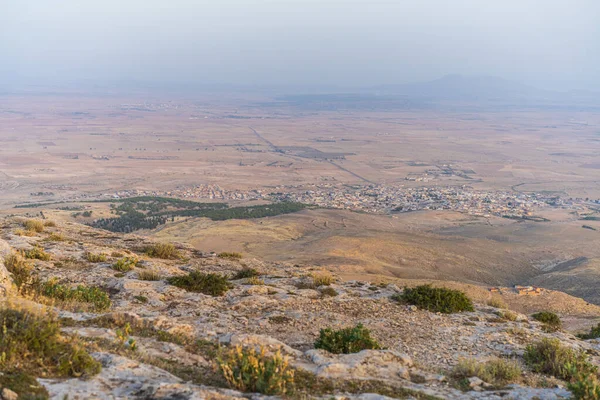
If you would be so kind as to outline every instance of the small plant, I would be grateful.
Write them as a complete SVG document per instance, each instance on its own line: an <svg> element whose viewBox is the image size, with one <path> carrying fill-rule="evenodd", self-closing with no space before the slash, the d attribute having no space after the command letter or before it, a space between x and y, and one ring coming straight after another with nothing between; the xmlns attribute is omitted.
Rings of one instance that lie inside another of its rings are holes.
<svg viewBox="0 0 600 400"><path fill-rule="evenodd" d="M239 260L243 258L243 256L241 253L235 252L222 252L218 254L217 257L224 259Z"/></svg>
<svg viewBox="0 0 600 400"><path fill-rule="evenodd" d="M329 287L325 287L320 289L319 290L319 291L322 297L335 297L339 295L339 293L333 288Z"/></svg>
<svg viewBox="0 0 600 400"><path fill-rule="evenodd" d="M213 273L205 273L198 271L193 271L188 274L183 276L176 276L168 278L167 281L171 284L189 291L201 293L214 296L221 296L234 286L227 280L227 278L221 275Z"/></svg>
<svg viewBox="0 0 600 400"><path fill-rule="evenodd" d="M32 273L33 267L29 261L24 259L24 257L19 253L14 252L5 257L4 263L7 269L12 275L13 280L17 288L21 289L32 280Z"/></svg>
<svg viewBox="0 0 600 400"><path fill-rule="evenodd" d="M162 277L158 271L152 270L141 270L143 271L139 271L137 275L139 280L150 281L159 281L163 278Z"/></svg>
<svg viewBox="0 0 600 400"><path fill-rule="evenodd" d="M55 222L51 220L47 220L49 221L45 221L44 224L45 227L55 227L57 226Z"/></svg>
<svg viewBox="0 0 600 400"><path fill-rule="evenodd" d="M34 247L33 249L27 250L23 252L24 257L28 259L35 259L43 261L48 261L51 259L51 255L49 253L45 252L43 248L39 247Z"/></svg>
<svg viewBox="0 0 600 400"><path fill-rule="evenodd" d="M24 228L29 231L37 233L40 233L44 231L44 224L42 221L38 220L30 219L31 220L26 220L23 224Z"/></svg>
<svg viewBox="0 0 600 400"><path fill-rule="evenodd" d="M247 278L245 284L250 285L264 285L265 283L265 282L256 276L252 276L254 277Z"/></svg>
<svg viewBox="0 0 600 400"><path fill-rule="evenodd" d="M225 379L231 387L241 391L250 392L257 392L269 395L285 394L293 389L294 381L294 371L290 366L288 360L278 352L271 356L267 356L264 348L261 347L258 353L254 348L245 349L239 345L227 351L220 354L217 359L217 363L220 371Z"/></svg>
<svg viewBox="0 0 600 400"><path fill-rule="evenodd" d="M92 263L96 263L105 262L107 261L107 258L106 254L102 253L98 253L86 252L84 256L86 260Z"/></svg>
<svg viewBox="0 0 600 400"><path fill-rule="evenodd" d="M137 348L137 344L135 339L130 336L132 331L131 326L129 322L126 322L122 329L116 329L115 333L118 346L122 348L127 347L134 352Z"/></svg>
<svg viewBox="0 0 600 400"><path fill-rule="evenodd" d="M564 380L570 380L578 374L588 374L597 372L597 367L590 363L585 353L563 345L558 339L553 339L545 338L540 341L527 346L524 355L524 359L527 365L535 372L551 375Z"/></svg>
<svg viewBox="0 0 600 400"><path fill-rule="evenodd" d="M432 312L449 313L453 313L467 311L474 311L472 301L461 291L444 288L435 288L429 285L423 285L413 288L405 288L402 294L391 296L394 300L407 303Z"/></svg>
<svg viewBox="0 0 600 400"><path fill-rule="evenodd" d="M112 269L123 273L128 272L134 269L135 266L138 261L136 258L132 257L123 257L115 262L112 266Z"/></svg>
<svg viewBox="0 0 600 400"><path fill-rule="evenodd" d="M344 354L355 353L367 349L382 349L376 340L371 337L369 329L365 328L362 324L358 324L355 328L346 328L335 331L330 328L321 329L319 337L313 346L318 349L323 349L335 354Z"/></svg>
<svg viewBox="0 0 600 400"><path fill-rule="evenodd" d="M600 338L600 323L595 326L592 327L588 333L580 334L576 336L584 340L591 339Z"/></svg>
<svg viewBox="0 0 600 400"><path fill-rule="evenodd" d="M518 380L522 376L522 371L518 364L514 361L497 358L488 361L484 363L474 359L461 359L451 374L457 379L463 382L468 378L475 376L490 384L497 386L501 386Z"/></svg>
<svg viewBox="0 0 600 400"><path fill-rule="evenodd" d="M145 251L146 254L151 257L163 259L168 259L179 258L180 254L174 245L170 243L157 243L146 248Z"/></svg>
<svg viewBox="0 0 600 400"><path fill-rule="evenodd" d="M558 315L552 312L547 311L544 311L533 314L531 317L540 322L541 322L553 330L560 329L562 323Z"/></svg>
<svg viewBox="0 0 600 400"><path fill-rule="evenodd" d="M74 288L61 284L55 279L50 280L40 284L38 290L41 295L63 301L71 301L89 303L93 305L95 309L100 311L108 309L111 305L110 299L107 293L97 287L91 287L80 285Z"/></svg>
<svg viewBox="0 0 600 400"><path fill-rule="evenodd" d="M315 274L312 276L313 282L314 287L324 286L328 286L334 283L335 279L332 275L326 272L322 272L322 273Z"/></svg>
<svg viewBox="0 0 600 400"><path fill-rule="evenodd" d="M256 277L262 275L256 269L252 268L248 268L246 267L239 271L234 275L230 278L233 280L243 279L248 278Z"/></svg>

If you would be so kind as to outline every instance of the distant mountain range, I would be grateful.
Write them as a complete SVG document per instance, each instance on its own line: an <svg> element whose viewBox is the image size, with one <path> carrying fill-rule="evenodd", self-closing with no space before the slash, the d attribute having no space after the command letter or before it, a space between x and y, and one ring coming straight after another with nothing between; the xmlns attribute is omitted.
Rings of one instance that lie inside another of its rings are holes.
<svg viewBox="0 0 600 400"><path fill-rule="evenodd" d="M382 85L371 88L367 91L385 95L404 96L416 99L478 101L505 102L509 101L521 104L551 104L555 103L562 104L600 104L600 93L580 91L559 92L541 89L502 78L491 76L465 76L452 74L431 81L416 83L396 85Z"/></svg>

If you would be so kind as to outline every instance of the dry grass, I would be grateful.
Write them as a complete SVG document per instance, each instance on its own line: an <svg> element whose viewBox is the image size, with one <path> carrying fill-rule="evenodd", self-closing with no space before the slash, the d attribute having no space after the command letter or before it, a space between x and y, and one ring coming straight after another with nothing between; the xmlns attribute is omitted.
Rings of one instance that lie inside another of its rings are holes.
<svg viewBox="0 0 600 400"><path fill-rule="evenodd" d="M150 281L159 281L163 279L161 275L158 271L152 270L142 270L137 273L137 276L139 280Z"/></svg>
<svg viewBox="0 0 600 400"><path fill-rule="evenodd" d="M180 257L180 253L173 244L169 243L158 243L147 247L144 251L148 256L156 258L165 259L172 259Z"/></svg>
<svg viewBox="0 0 600 400"><path fill-rule="evenodd" d="M43 232L45 227L44 222L40 220L30 219L31 220L26 220L23 224L23 225L26 230L34 232L39 233Z"/></svg>
<svg viewBox="0 0 600 400"><path fill-rule="evenodd" d="M334 276L327 272L320 272L322 273L317 273L312 275L313 284L315 287L324 286L328 286L335 282L335 280Z"/></svg>
<svg viewBox="0 0 600 400"><path fill-rule="evenodd" d="M84 256L87 261L94 263L106 262L107 258L106 254L102 253L96 253L86 252Z"/></svg>
<svg viewBox="0 0 600 400"><path fill-rule="evenodd" d="M500 386L519 381L522 375L522 371L519 365L516 361L497 358L484 362L473 359L461 359L451 374L463 384L466 379L474 376L478 377L484 381L495 386Z"/></svg>

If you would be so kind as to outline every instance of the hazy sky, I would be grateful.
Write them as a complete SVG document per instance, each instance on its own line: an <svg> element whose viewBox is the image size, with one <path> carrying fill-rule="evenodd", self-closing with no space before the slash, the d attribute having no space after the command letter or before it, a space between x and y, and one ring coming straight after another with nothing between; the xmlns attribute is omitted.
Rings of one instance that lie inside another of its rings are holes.
<svg viewBox="0 0 600 400"><path fill-rule="evenodd" d="M588 0L278 0L0 0L0 83L18 78L42 81L73 79L210 83L368 86L389 83L401 83L432 79L451 73L500 76L546 88L581 88L600 89L600 0Z"/></svg>

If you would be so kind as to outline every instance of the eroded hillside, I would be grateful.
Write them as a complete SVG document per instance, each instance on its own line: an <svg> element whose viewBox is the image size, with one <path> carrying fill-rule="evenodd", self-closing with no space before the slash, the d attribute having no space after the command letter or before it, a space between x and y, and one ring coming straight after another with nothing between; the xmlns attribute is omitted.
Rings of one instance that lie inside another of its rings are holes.
<svg viewBox="0 0 600 400"><path fill-rule="evenodd" d="M5 218L1 223L0 253L4 264L2 285L5 293L3 347L11 340L10 354L0 362L4 374L0 379L3 398L61 398L199 399L262 398L270 395L287 398L374 398L464 399L471 398L556 399L571 397L567 384L581 381L583 374L594 374L600 358L600 343L595 339L578 339L573 329L587 333L600 317L600 308L559 292L547 291L535 298L490 293L487 288L448 282L433 282L436 287L445 286L465 292L475 305L460 312L445 313L408 301L407 288L428 282L379 278L373 282L346 280L321 269L244 258L238 253L204 254L183 243L157 244L139 236L112 233L73 223ZM541 354L537 345L546 345L579 358L578 371L570 373L542 368L531 357ZM551 310L562 316L563 326L536 320L531 313ZM55 346L40 347L33 338L42 331Z"/></svg>

